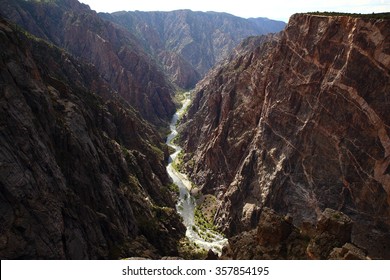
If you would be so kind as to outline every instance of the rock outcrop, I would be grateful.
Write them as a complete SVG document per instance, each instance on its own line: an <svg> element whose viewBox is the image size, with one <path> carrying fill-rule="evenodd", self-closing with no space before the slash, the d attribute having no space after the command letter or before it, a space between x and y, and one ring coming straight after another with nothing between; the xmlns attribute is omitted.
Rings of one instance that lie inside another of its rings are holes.
<svg viewBox="0 0 390 280"><path fill-rule="evenodd" d="M285 23L264 18L257 18L245 19L224 13L208 12L195 12L188 10L179 10L170 12L118 12L110 14L100 14L103 18L115 22L124 27L137 36L147 50L157 57L176 84L183 88L192 88L208 71L212 67L218 62L222 61L239 42L249 36L279 32L285 27Z"/></svg>
<svg viewBox="0 0 390 280"><path fill-rule="evenodd" d="M113 23L102 19L97 13L89 9L89 6L82 4L75 0L33 1L15 0L0 0L0 15L21 26L34 35L63 48L75 56L95 66L100 76L116 91L137 110L141 113L142 117L158 127L167 126L175 110L171 96L174 90L173 86L157 64L143 49L134 35Z"/></svg>
<svg viewBox="0 0 390 280"><path fill-rule="evenodd" d="M267 206L282 214L292 216L295 225L314 224L325 207L340 210L353 219L352 242L367 250L370 257L389 258L390 222L390 175L389 104L390 82L390 20L343 16L329 16L298 14L291 17L289 24L280 36L250 38L244 41L227 62L216 68L197 86L193 103L181 128L181 140L186 152L184 158L188 174L204 193L213 193L222 202L214 220L229 237L257 227L262 207Z"/></svg>
<svg viewBox="0 0 390 280"><path fill-rule="evenodd" d="M333 249L340 247L345 244L351 241L352 225L352 220L347 216L343 213L328 208L324 210L317 223L315 236L311 240L307 248L307 253L311 259L324 259L328 258Z"/></svg>
<svg viewBox="0 0 390 280"><path fill-rule="evenodd" d="M159 134L122 98L112 88L92 65L84 63L62 50L40 39L1 19L0 24L0 222L0 259L114 259L126 257L139 257L158 258L162 256L177 256L177 241L184 236L185 229L174 208L174 203L168 190L170 182L165 169L165 162L168 155L167 146L161 142Z"/></svg>
<svg viewBox="0 0 390 280"><path fill-rule="evenodd" d="M282 216L278 214L270 208L264 207L262 211L257 229L246 231L229 239L229 243L223 250L222 259L319 259L358 259L363 260L368 258L365 251L355 245L350 243L351 237L352 222L350 218L343 213L332 209L326 208L320 217L315 228L309 231L295 227L292 222L291 216Z"/></svg>

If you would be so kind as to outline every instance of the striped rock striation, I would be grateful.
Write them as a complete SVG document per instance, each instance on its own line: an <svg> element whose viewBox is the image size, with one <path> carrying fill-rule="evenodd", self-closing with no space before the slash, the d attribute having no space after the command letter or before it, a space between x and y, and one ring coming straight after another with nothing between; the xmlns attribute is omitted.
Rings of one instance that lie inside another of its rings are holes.
<svg viewBox="0 0 390 280"><path fill-rule="evenodd" d="M295 225L314 223L325 208L337 209L347 214L354 222L352 233L352 242L367 250L371 257L389 257L390 193L390 61L390 20L382 19L331 15L296 14L292 16L286 28L279 36L255 37L245 40L234 52L229 60L213 70L197 86L193 103L181 127L181 140L186 152L184 157L186 171L203 192L216 195L221 204L215 216L215 222L229 237L256 227L263 207L267 206L284 215L291 215Z"/></svg>

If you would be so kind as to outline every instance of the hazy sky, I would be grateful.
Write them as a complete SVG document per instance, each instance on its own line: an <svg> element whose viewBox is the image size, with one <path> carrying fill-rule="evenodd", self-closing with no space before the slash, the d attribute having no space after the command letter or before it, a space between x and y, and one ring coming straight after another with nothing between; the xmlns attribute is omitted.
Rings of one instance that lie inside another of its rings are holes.
<svg viewBox="0 0 390 280"><path fill-rule="evenodd" d="M143 11L168 11L180 9L190 9L194 11L214 11L230 13L244 18L253 17L267 17L271 19L283 20L287 22L289 17L293 14L298 12L321 11L330 11L356 13L390 12L390 0L311 0L269 0L265 1L245 0L78 0L81 2L90 5L91 9L95 10L99 12L130 11L138 10Z"/></svg>

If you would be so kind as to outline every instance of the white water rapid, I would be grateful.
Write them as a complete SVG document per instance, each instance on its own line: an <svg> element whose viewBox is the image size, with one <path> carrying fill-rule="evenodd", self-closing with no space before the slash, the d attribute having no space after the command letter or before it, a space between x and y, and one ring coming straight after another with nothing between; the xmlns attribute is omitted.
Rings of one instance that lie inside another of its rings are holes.
<svg viewBox="0 0 390 280"><path fill-rule="evenodd" d="M227 239L214 231L208 229L205 231L196 226L194 217L196 204L196 199L190 194L191 186L192 186L186 175L173 168L172 163L175 160L182 149L180 146L174 144L173 140L177 135L178 133L176 129L177 122L186 109L190 104L190 93L187 92L181 108L175 113L170 124L170 128L171 132L167 138L166 143L176 151L170 155L169 162L167 166L167 171L172 180L179 188L180 193L178 202L176 206L177 212L182 216L184 225L187 227L186 235L190 241L207 250L211 249L216 253L220 254L223 246L227 243ZM207 241L200 236L199 231L207 235L208 235Z"/></svg>

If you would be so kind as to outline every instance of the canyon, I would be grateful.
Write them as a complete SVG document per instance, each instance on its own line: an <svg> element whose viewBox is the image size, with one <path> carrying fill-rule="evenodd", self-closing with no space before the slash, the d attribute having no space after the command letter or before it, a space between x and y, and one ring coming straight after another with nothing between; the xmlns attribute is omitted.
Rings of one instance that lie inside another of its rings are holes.
<svg viewBox="0 0 390 280"><path fill-rule="evenodd" d="M80 60L94 65L98 73L110 86L114 90L136 109L144 119L158 127L167 126L172 115L175 111L175 105L172 100L171 96L174 92L174 86L169 82L167 77L149 54L146 53L134 35L110 22L101 19L95 11L90 10L88 6L80 3L76 0L46 1L3 0L0 1L1 15L8 20L17 24L33 35L43 39L58 47L62 48Z"/></svg>
<svg viewBox="0 0 390 280"><path fill-rule="evenodd" d="M171 77L174 83L183 88L192 89L199 80L217 63L222 61L240 41L247 37L279 32L285 27L285 23L265 18L255 18L245 19L224 13L208 12L194 12L190 10L178 10L170 12L118 12L110 14L101 14L103 18L123 26L138 37L141 44L161 62L165 70Z"/></svg>
<svg viewBox="0 0 390 280"><path fill-rule="evenodd" d="M390 49L390 21L386 15L295 14L287 24L262 18L244 19L222 13L189 11L97 13L76 0L0 0L0 258L5 259L24 259L219 258L213 251L189 252L202 243L207 250L217 245L221 259L388 259L390 244L390 142L389 137ZM206 202L214 206L202 219L210 228L202 228L194 220ZM175 112L190 95L181 93L193 87L191 104L180 111L181 120ZM217 236L213 243L199 237L207 233Z"/></svg>
<svg viewBox="0 0 390 280"><path fill-rule="evenodd" d="M181 143L186 153L184 157L186 172L203 193L215 195L221 203L214 219L216 223L230 238L257 228L263 208L270 207L281 215L291 217L294 225L304 228L308 225L315 226L324 209L329 208L342 211L354 221L352 232L352 242L365 249L372 258L389 258L389 204L390 200L389 183L389 105L390 69L389 20L336 15L297 14L291 17L287 27L281 34L246 39L235 50L228 61L213 69L196 87L194 100L181 126Z"/></svg>

